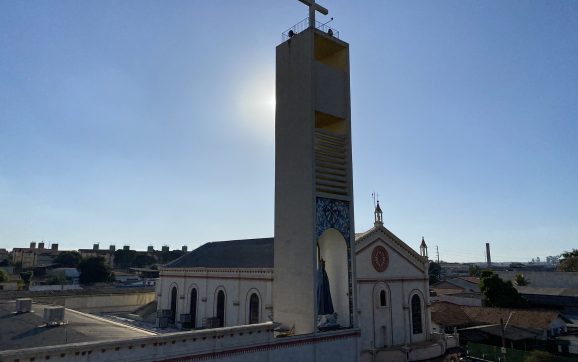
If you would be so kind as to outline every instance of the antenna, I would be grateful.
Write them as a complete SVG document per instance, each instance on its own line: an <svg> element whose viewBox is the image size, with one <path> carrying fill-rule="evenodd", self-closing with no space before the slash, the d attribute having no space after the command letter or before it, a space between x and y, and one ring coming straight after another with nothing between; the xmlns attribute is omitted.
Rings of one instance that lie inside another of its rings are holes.
<svg viewBox="0 0 578 362"><path fill-rule="evenodd" d="M376 196L375 192L372 192L371 196L373 200L374 210L376 206Z"/></svg>

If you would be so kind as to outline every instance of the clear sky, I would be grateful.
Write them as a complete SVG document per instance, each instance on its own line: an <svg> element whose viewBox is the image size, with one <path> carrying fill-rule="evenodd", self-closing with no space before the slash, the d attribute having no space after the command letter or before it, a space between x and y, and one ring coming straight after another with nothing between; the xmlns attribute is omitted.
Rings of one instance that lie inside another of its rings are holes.
<svg viewBox="0 0 578 362"><path fill-rule="evenodd" d="M25 247L31 241L59 242L61 249L90 248L94 242L145 249L147 245L194 248L207 241L273 236L274 199L274 109L275 50L283 31L307 16L307 8L296 0L215 1L177 0L78 1L74 0L0 0L0 248ZM373 225L372 191L379 193L386 226L416 250L423 235L433 255L438 245L441 259L449 261L483 261L485 242L491 242L493 261L524 261L578 247L578 1L537 1L328 1L320 2L330 10L331 24L350 45L356 231L364 231Z"/></svg>

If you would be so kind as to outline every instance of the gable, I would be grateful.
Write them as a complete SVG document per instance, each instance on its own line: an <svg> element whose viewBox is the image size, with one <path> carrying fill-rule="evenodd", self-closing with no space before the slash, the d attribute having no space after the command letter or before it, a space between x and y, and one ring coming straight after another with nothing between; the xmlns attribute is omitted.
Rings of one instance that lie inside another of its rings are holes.
<svg viewBox="0 0 578 362"><path fill-rule="evenodd" d="M374 228L370 232L364 233L362 238L358 238L356 242L356 269L358 278L425 278L427 273L425 260L402 241L384 228ZM379 245L386 250L388 259L388 266L383 272L379 272L374 266L372 260L374 251Z"/></svg>

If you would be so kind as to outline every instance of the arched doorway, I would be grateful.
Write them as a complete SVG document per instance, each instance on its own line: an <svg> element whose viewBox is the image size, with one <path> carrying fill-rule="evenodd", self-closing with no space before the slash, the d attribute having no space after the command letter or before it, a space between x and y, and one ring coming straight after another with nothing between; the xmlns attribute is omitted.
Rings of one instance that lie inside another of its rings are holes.
<svg viewBox="0 0 578 362"><path fill-rule="evenodd" d="M318 240L318 268L321 264L321 260L325 260L325 269L329 281L331 297L334 310L337 314L337 322L343 327L350 327L349 302L349 285L348 281L349 275L347 253L347 244L345 239L339 231L330 227L322 233Z"/></svg>
<svg viewBox="0 0 578 362"><path fill-rule="evenodd" d="M192 328L196 328L196 324L197 306L197 289L193 288L191 292L190 299L190 306L191 326Z"/></svg>
<svg viewBox="0 0 578 362"><path fill-rule="evenodd" d="M170 321L174 324L176 320L177 302L177 289L175 285L171 290L171 294L170 309L171 310Z"/></svg>
<svg viewBox="0 0 578 362"><path fill-rule="evenodd" d="M217 294L216 317L219 318L219 327L224 327L225 323L225 294L223 290L219 290Z"/></svg>
<svg viewBox="0 0 578 362"><path fill-rule="evenodd" d="M258 294L254 293L250 295L249 308L249 324L254 324L259 323L259 299Z"/></svg>

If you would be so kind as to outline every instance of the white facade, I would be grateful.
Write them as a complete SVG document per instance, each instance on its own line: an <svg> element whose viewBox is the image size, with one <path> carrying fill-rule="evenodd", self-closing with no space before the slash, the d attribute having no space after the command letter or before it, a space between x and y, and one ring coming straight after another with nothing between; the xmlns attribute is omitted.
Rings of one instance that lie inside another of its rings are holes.
<svg viewBox="0 0 578 362"><path fill-rule="evenodd" d="M421 256L379 223L375 227L358 236L355 243L356 273L356 288L359 298L357 313L361 335L360 348L364 350L385 348L422 342L429 339L431 330L429 313L428 278L428 266L427 259ZM162 268L160 275L160 281L157 285L158 310L170 310L175 288L176 292L174 319L176 327L200 328L209 326L206 319L218 317L218 294L221 290L225 296L224 311L224 326L235 326L272 320L273 311L272 294L274 272L272 268L237 269L215 268ZM250 320L250 300L252 293L258 296L258 320ZM374 251L379 248L385 251L386 260L382 260L381 266ZM190 325L183 324L184 319L180 316L193 313ZM378 271L375 266L377 263L379 269L386 267L383 271ZM193 297L196 293L196 305Z"/></svg>
<svg viewBox="0 0 578 362"><path fill-rule="evenodd" d="M392 346L409 345L427 340L430 336L430 321L428 307L429 303L428 262L388 230L376 222L376 227L358 237L356 241L356 253L359 326L361 330L361 350L384 349Z"/></svg>
<svg viewBox="0 0 578 362"><path fill-rule="evenodd" d="M273 270L265 268L261 269L249 269L165 268L160 272L160 279L157 285L157 292L158 310L171 310L173 294L173 289L176 289L176 298L174 318L175 325L179 327L199 328L208 327L207 320L219 316L218 296L220 291L224 295L223 326L234 326L265 322L271 320L272 308L272 298ZM250 300L254 293L258 299L258 305L256 319L250 320ZM190 315L190 325L184 322L187 317L181 319L181 315ZM174 319L169 317L169 324Z"/></svg>

